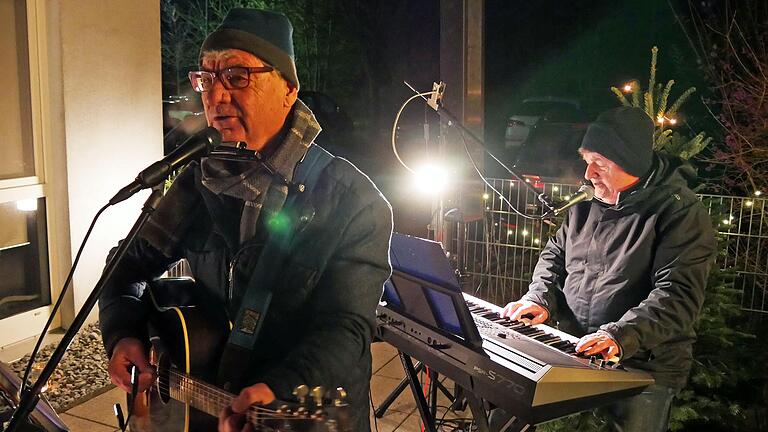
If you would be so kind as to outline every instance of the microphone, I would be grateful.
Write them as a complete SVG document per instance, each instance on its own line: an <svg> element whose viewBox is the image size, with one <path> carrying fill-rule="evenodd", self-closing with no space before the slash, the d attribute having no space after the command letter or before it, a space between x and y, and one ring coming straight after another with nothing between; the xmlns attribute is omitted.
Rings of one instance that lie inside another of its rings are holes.
<svg viewBox="0 0 768 432"><path fill-rule="evenodd" d="M546 216L556 216L571 207L583 201L590 201L594 196L595 191L593 187L585 184L580 187L577 192L568 200L564 203L547 214Z"/></svg>
<svg viewBox="0 0 768 432"><path fill-rule="evenodd" d="M169 176L171 172L185 165L191 161L207 155L221 143L221 134L214 127L208 127L190 137L169 154L140 172L134 181L123 188L109 201L109 205L113 205L127 199L139 191L157 185Z"/></svg>

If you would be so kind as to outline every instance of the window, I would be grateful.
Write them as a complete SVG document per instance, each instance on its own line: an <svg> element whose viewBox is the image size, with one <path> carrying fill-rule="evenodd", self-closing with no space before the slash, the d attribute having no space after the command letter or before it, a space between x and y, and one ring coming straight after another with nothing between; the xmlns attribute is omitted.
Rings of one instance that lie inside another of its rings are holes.
<svg viewBox="0 0 768 432"><path fill-rule="evenodd" d="M2 131L2 152L3 156L0 160L0 180L14 179L35 176L32 138L29 54L27 35L26 2L22 0L0 0L0 50L3 54L0 58L0 68L3 72L4 90L3 104L0 105L0 131Z"/></svg>
<svg viewBox="0 0 768 432"><path fill-rule="evenodd" d="M47 319L51 296L48 239L47 187L44 182L43 159L41 89L38 42L41 35L38 25L38 11L42 9L44 1L36 0L0 0L0 68L3 72L3 102L0 106L0 205L0 316L4 323L0 327L0 345L29 336L42 327L38 323ZM19 321L7 321L8 317L21 317ZM6 333L5 327L13 331Z"/></svg>

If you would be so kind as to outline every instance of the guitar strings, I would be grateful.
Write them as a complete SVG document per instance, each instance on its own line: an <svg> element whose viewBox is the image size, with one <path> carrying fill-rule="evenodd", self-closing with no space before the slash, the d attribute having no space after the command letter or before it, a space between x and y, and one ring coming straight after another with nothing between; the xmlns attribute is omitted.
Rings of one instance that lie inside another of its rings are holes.
<svg viewBox="0 0 768 432"><path fill-rule="evenodd" d="M209 389L195 389L179 390L179 393L190 392L193 398L198 395L203 397L207 397L211 402L211 404L218 406L228 406L233 397L229 396L224 397L219 393L208 390ZM285 414L273 409L257 406L251 406L251 409L267 414L284 415ZM157 386L162 393L169 393L173 390L167 385L161 384ZM189 401L181 401L185 403Z"/></svg>
<svg viewBox="0 0 768 432"><path fill-rule="evenodd" d="M194 398L194 393L215 398L216 405L226 405L235 397L230 393L189 376L188 374L182 373L176 370L168 370L170 376L182 379L186 379L188 391L192 391ZM255 416L267 416L274 419L275 418L291 420L316 420L311 418L301 417L296 417L295 414L288 414L275 410L259 406L250 406L248 415L249 419ZM160 383L156 386L163 392L170 392L170 385ZM182 387L181 382L178 387Z"/></svg>
<svg viewBox="0 0 768 432"><path fill-rule="evenodd" d="M209 396L213 396L219 400L230 401L236 396L224 390L191 377L187 374L174 370L169 370L169 375L170 375L179 379L179 381L183 380L187 383L186 387ZM259 407L265 411L278 412L275 410L271 410L267 408ZM161 390L169 391L169 388L161 388ZM157 387L165 387L162 383ZM182 387L181 381L177 386Z"/></svg>
<svg viewBox="0 0 768 432"><path fill-rule="evenodd" d="M284 413L279 411L253 405L249 407L249 411L246 415L250 421L259 420L285 420L296 421L303 420L316 421L319 419L304 417L298 417L294 414ZM226 406L230 404L221 402L228 402L229 401L218 400L216 404L218 406ZM159 385L161 392L167 392L171 391L167 388L167 386ZM192 404L191 401L182 401L179 402ZM195 392L198 394L207 393L204 389L202 392ZM219 392L212 392L208 391L209 394ZM233 397L229 397L230 402Z"/></svg>

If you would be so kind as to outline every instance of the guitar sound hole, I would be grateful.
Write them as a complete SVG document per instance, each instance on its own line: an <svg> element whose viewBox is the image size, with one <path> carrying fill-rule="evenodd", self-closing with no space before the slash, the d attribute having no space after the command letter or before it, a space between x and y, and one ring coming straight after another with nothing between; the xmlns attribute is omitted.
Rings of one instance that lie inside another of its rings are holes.
<svg viewBox="0 0 768 432"><path fill-rule="evenodd" d="M157 374L158 374L156 382L158 395L162 403L166 404L172 399L169 392L171 387L170 382L170 373L171 365L169 357L167 355L161 354L158 359L157 364Z"/></svg>

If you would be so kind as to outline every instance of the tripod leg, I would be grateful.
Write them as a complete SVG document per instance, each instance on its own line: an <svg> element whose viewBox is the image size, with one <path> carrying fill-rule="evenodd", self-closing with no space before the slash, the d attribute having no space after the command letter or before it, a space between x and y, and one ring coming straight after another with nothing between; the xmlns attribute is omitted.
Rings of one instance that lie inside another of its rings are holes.
<svg viewBox="0 0 768 432"><path fill-rule="evenodd" d="M400 382L393 391L389 394L374 412L376 418L382 418L388 409L391 405L396 399L406 388L409 384L409 379L407 375ZM414 367L417 374L425 367L421 362L417 362Z"/></svg>
<svg viewBox="0 0 768 432"><path fill-rule="evenodd" d="M457 411L464 411L467 407L467 402L464 396L464 389L460 386L454 382L454 396L452 400L453 402L450 409Z"/></svg>
<svg viewBox="0 0 768 432"><path fill-rule="evenodd" d="M437 392L439 383L438 378L439 377L438 373L431 369L429 369L429 387L428 392L430 399L429 403L430 411L432 418L435 418L437 414Z"/></svg>
<svg viewBox="0 0 768 432"><path fill-rule="evenodd" d="M490 429L487 416L483 405L482 400L472 394L468 393L465 396L471 411L479 432L490 432Z"/></svg>
<svg viewBox="0 0 768 432"><path fill-rule="evenodd" d="M431 415L429 407L422 391L418 377L410 357L400 351L400 357L409 380L411 389L422 419L422 422L424 426L425 432L436 432L434 419Z"/></svg>
<svg viewBox="0 0 768 432"><path fill-rule="evenodd" d="M444 395L449 401L453 403L456 399L454 395L449 392L451 391L447 389L443 383L438 380L436 383L438 388Z"/></svg>

